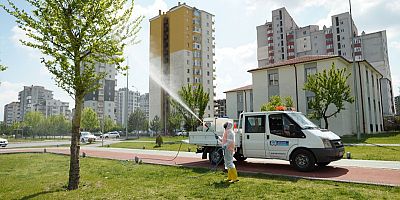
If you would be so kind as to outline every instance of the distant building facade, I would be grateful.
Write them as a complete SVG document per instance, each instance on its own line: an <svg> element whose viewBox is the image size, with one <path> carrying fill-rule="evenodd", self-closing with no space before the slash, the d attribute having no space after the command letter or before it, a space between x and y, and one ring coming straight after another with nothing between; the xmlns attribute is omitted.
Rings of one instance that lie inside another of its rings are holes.
<svg viewBox="0 0 400 200"><path fill-rule="evenodd" d="M59 115L63 115L66 119L71 120L72 120L72 114L70 109L69 111L69 103L60 101L61 100L49 99L51 100L46 100L46 104L45 115L46 118L52 116Z"/></svg>
<svg viewBox="0 0 400 200"><path fill-rule="evenodd" d="M97 90L84 96L84 107L89 107L93 109L97 114L101 122L105 117L109 117L116 122L117 118L116 114L117 112L115 102L116 90L115 90L117 82L116 79L116 75L117 73L114 65L102 63L95 63L95 69L97 73L103 72L107 73L104 79L100 80L101 87Z"/></svg>
<svg viewBox="0 0 400 200"><path fill-rule="evenodd" d="M380 80L380 84L382 88L383 115L391 115L394 113L394 107L390 68L388 58L387 38L385 30L367 34L363 33L359 35L355 24L348 12L335 15L331 17L332 24L328 27L324 26L321 30L318 25L311 25L299 28L293 19L285 8L281 8L272 11L272 19L271 21L257 27L257 53L258 67L262 67L297 57L308 55L339 55L351 61L353 49L354 50L355 60L358 61L366 60L384 76ZM354 35L354 47L352 50L352 37Z"/></svg>
<svg viewBox="0 0 400 200"><path fill-rule="evenodd" d="M139 109L143 111L144 112L147 119L149 119L149 93L145 93L145 94L140 95L139 100Z"/></svg>
<svg viewBox="0 0 400 200"><path fill-rule="evenodd" d="M20 103L20 120L24 121L23 120L26 113L32 111L36 111L41 112L45 117L46 115L46 101L48 100L52 100L53 98L53 92L44 88L43 86L35 86L31 85L33 86L24 86L23 90L19 92L18 99Z"/></svg>
<svg viewBox="0 0 400 200"><path fill-rule="evenodd" d="M117 123L118 123L124 126L126 125L126 112L128 112L128 117L129 119L129 115L139 108L138 104L140 93L134 91L128 90L128 105L126 105L126 88L122 88L118 90L116 98L117 101L116 106L117 112L116 110L117 119Z"/></svg>
<svg viewBox="0 0 400 200"><path fill-rule="evenodd" d="M400 115L400 95L398 96L396 96L395 99L396 115Z"/></svg>
<svg viewBox="0 0 400 200"><path fill-rule="evenodd" d="M20 118L21 117L20 112L20 103L18 102L11 102L13 103L6 104L4 107L4 122L7 126L11 126L13 123L21 121Z"/></svg>
<svg viewBox="0 0 400 200"><path fill-rule="evenodd" d="M226 107L226 99L217 99L219 100L214 100L214 109L215 111L214 116L217 117L225 117L227 116Z"/></svg>

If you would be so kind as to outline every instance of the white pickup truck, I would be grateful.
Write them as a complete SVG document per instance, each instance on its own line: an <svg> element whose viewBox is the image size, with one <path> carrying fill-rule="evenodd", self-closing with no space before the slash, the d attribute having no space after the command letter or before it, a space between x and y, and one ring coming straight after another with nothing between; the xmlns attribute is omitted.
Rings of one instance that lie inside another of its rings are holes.
<svg viewBox="0 0 400 200"><path fill-rule="evenodd" d="M249 112L240 114L239 127L235 130L236 138L236 152L234 156L237 161L243 161L250 157L255 158L280 159L290 161L290 164L299 171L310 171L314 170L316 166L324 166L343 157L344 147L339 136L330 131L319 128L301 113L292 111L269 111L267 112ZM208 131L204 126L202 131L189 132L189 143L197 145L197 153L203 153L202 159L207 159L207 154L211 163L220 163L223 156L222 149L215 138L215 134L221 136L223 132L222 123L233 120L225 118L204 119L204 122L210 127Z"/></svg>

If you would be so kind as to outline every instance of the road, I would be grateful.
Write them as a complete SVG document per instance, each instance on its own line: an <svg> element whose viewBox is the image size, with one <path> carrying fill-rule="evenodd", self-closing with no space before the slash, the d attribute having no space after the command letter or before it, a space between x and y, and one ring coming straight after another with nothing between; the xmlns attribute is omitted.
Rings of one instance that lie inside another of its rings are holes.
<svg viewBox="0 0 400 200"><path fill-rule="evenodd" d="M68 140L61 140L57 141L53 140L45 140L43 141L37 141L25 142L21 142L9 143L6 148L6 149L19 148L41 147L54 147L58 146L69 145L71 142ZM101 139L98 138L96 142L91 144L82 144L82 146L89 146L93 147L100 146L102 145L102 143ZM111 139L105 139L103 145L109 145L110 144L121 142L121 140ZM1 150L1 146L0 148Z"/></svg>

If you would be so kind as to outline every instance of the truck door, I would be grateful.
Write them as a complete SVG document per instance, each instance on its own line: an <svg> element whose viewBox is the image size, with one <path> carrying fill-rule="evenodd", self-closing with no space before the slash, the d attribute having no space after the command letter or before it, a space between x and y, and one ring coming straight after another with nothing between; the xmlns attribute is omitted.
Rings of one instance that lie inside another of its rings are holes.
<svg viewBox="0 0 400 200"><path fill-rule="evenodd" d="M279 114L270 114L268 117L268 121L267 142L268 150L267 154L271 158L286 159L289 149L293 146L298 144L298 138L301 133L300 127L284 113ZM300 134L298 132L300 130Z"/></svg>
<svg viewBox="0 0 400 200"><path fill-rule="evenodd" d="M253 115L249 116L244 116L244 120L243 127L244 133L242 137L243 139L243 147L244 155L247 157L254 157L265 158L265 145L266 123L266 116L264 115Z"/></svg>

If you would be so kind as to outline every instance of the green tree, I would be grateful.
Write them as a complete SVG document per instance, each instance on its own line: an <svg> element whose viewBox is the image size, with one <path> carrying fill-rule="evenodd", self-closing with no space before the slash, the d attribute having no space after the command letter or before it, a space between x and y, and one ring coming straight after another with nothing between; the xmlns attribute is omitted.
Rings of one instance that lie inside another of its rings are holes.
<svg viewBox="0 0 400 200"><path fill-rule="evenodd" d="M99 120L96 112L91 108L84 108L82 112L81 122L80 122L82 130L87 131L93 131L99 128Z"/></svg>
<svg viewBox="0 0 400 200"><path fill-rule="evenodd" d="M34 111L30 111L25 114L23 122L23 126L27 128L29 131L25 135L37 136L43 129L42 124L45 119L42 113L40 112Z"/></svg>
<svg viewBox="0 0 400 200"><path fill-rule="evenodd" d="M174 111L173 111L169 113L168 118L169 130L167 130L171 133L176 133L177 130L181 128L181 126L183 119L182 114L178 112Z"/></svg>
<svg viewBox="0 0 400 200"><path fill-rule="evenodd" d="M145 129L144 127L146 123L146 118L145 114L142 110L138 109L137 109L132 113L130 115L128 121L128 130L131 131L136 131L137 133L140 131Z"/></svg>
<svg viewBox="0 0 400 200"><path fill-rule="evenodd" d="M304 86L304 90L310 91L314 93L314 98L308 102L309 106L313 110L311 114L311 118L319 119L323 118L325 123L325 129L328 129L328 118L335 116L341 111L345 109L344 102L354 103L354 99L351 95L351 91L350 87L347 83L348 78L351 74L347 72L346 68L340 69L336 69L333 62L331 68L328 70L323 70L323 72L308 76L306 84ZM328 108L332 108L331 109L328 114Z"/></svg>
<svg viewBox="0 0 400 200"><path fill-rule="evenodd" d="M261 106L261 111L272 111L276 110L276 107L281 106L289 107L293 107L293 101L291 96L287 96L282 99L280 96L271 96L269 102L266 103Z"/></svg>
<svg viewBox="0 0 400 200"><path fill-rule="evenodd" d="M114 131L113 130L115 129L116 125L115 121L110 118L111 117L106 117L104 124L104 132Z"/></svg>
<svg viewBox="0 0 400 200"><path fill-rule="evenodd" d="M26 0L32 8L30 11L18 8L11 0L7 0L8 6L0 4L5 11L16 18L18 25L32 41L20 41L25 45L39 50L48 57L42 57L41 61L50 72L54 75L57 85L73 96L75 103L75 112L72 124L72 134L70 152L70 164L68 190L78 189L80 176L79 153L80 149L79 145L81 114L84 96L100 87L99 81L106 76L106 72L96 73L95 63L106 63L115 66L117 70L122 71L128 68L120 65L124 60L122 53L128 43L134 43L143 17L131 19L133 11L133 0Z"/></svg>
<svg viewBox="0 0 400 200"><path fill-rule="evenodd" d="M202 86L203 85L198 85L194 86L189 84L187 86L182 87L180 91L178 92L181 98L191 111L195 113L201 120L203 119L205 110L207 106L209 99L209 93L205 92ZM185 126L186 130L195 130L196 126L200 123L196 117L182 106L178 103L172 99L171 103L174 108L175 109L182 114L183 117L185 122Z"/></svg>
<svg viewBox="0 0 400 200"><path fill-rule="evenodd" d="M161 123L160 118L156 115L150 123L150 129L156 133L156 135L161 128Z"/></svg>

